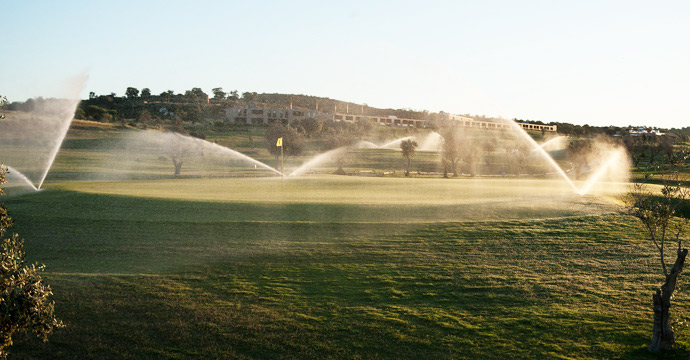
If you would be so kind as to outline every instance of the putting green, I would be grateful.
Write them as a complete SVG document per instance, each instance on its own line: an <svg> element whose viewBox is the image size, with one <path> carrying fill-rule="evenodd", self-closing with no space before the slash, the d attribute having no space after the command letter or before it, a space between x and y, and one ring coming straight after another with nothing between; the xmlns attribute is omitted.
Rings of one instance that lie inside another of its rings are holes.
<svg viewBox="0 0 690 360"><path fill-rule="evenodd" d="M287 178L281 182L281 178L211 178L116 182L74 182L51 184L52 188L88 193L184 201L245 204L249 207L258 204L265 208L302 204L309 206L325 205L347 209L341 216L331 214L328 221L358 222L409 221L417 222L538 218L544 218L613 212L618 210L618 194L626 188L624 184L610 183L596 185L593 195L579 196L564 182L552 179L491 179L483 178L469 179L387 178L331 176L315 176L317 177ZM274 219L260 213L238 218L239 221L270 221ZM315 216L296 219L302 221L322 221L314 208L311 212Z"/></svg>

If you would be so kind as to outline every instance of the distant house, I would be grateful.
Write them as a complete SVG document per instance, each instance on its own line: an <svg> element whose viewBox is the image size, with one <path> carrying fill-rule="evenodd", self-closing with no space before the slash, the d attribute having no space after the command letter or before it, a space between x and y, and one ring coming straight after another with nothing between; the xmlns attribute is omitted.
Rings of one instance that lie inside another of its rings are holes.
<svg viewBox="0 0 690 360"><path fill-rule="evenodd" d="M313 110L277 109L258 108L250 104L249 106L241 108L231 108L225 109L225 116L228 121L234 124L268 125L276 123L280 123L285 125L292 124L303 119L310 118L325 120L330 119L329 115Z"/></svg>
<svg viewBox="0 0 690 360"><path fill-rule="evenodd" d="M332 116L332 120L338 122L347 122L351 123L360 122L371 122L369 123L385 126L419 127L425 127L427 122L426 120L412 119L399 118L395 116L377 116L361 115L337 113Z"/></svg>
<svg viewBox="0 0 690 360"><path fill-rule="evenodd" d="M505 120L501 121L491 120L477 120L467 116L448 114L446 118L444 119L433 121L432 123L438 126L453 126L482 129L505 129L509 130L514 128L512 124L511 125L512 120ZM544 131L557 132L557 125L550 125L536 124L516 122L520 127L526 130Z"/></svg>
<svg viewBox="0 0 690 360"><path fill-rule="evenodd" d="M667 134L663 133L658 129L649 129L642 127L639 127L635 128L630 128L627 130L627 134L634 137L647 135L651 135L660 136L665 135Z"/></svg>
<svg viewBox="0 0 690 360"><path fill-rule="evenodd" d="M313 110L274 109L260 108L253 105L249 105L245 107L225 109L225 116L228 121L234 124L267 125L278 123L286 125L307 118L313 118L338 122L357 123L368 122L375 125L388 126L411 127L423 128L430 125L443 126L458 126L482 129L514 129L509 121L476 120L470 117L459 115L447 114L442 120L430 120L403 118L391 115L387 116L380 116L346 113L337 113L330 114ZM525 130L548 131L556 132L556 125L549 125L522 123L516 123Z"/></svg>

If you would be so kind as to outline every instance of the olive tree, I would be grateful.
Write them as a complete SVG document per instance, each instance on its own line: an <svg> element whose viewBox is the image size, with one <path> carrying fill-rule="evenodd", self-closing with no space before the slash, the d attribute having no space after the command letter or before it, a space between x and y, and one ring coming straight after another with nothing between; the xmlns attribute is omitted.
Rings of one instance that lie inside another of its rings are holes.
<svg viewBox="0 0 690 360"><path fill-rule="evenodd" d="M184 163L185 158L204 155L203 146L200 140L193 139L193 138L181 135L177 133L168 133L163 137L164 141L163 146L164 157L172 161L174 168L174 177L179 177L181 174L181 169Z"/></svg>
<svg viewBox="0 0 690 360"><path fill-rule="evenodd" d="M408 139L402 141L400 145L402 151L402 155L406 160L406 167L405 176L410 176L410 162L412 157L414 157L418 145L416 141L412 139Z"/></svg>
<svg viewBox="0 0 690 360"><path fill-rule="evenodd" d="M690 201L690 191L680 179L678 171L669 170L662 176L663 184L660 192L656 192L651 188L643 184L637 183L633 185L629 193L624 196L624 200L628 213L638 219L642 224L646 233L658 251L661 271L663 275L664 282L652 295L654 324L651 343L647 350L654 352L671 349L675 342L673 330L670 321L670 311L672 295L676 288L679 276L683 269L688 250L683 247L682 241L688 230L688 218L677 217L679 209ZM675 254L675 261L670 263L667 258ZM677 165L682 165L687 156L683 156Z"/></svg>
<svg viewBox="0 0 690 360"><path fill-rule="evenodd" d="M63 327L63 323L54 317L54 303L51 299L52 293L50 286L46 285L41 276L44 266L36 264L26 264L23 240L16 234L6 237L7 231L13 222L3 204L0 204L0 358L7 358L8 350L12 343L13 335L24 332L31 332L47 341L47 337L55 329ZM6 182L6 168L0 164L0 185ZM0 195L4 194L1 186Z"/></svg>

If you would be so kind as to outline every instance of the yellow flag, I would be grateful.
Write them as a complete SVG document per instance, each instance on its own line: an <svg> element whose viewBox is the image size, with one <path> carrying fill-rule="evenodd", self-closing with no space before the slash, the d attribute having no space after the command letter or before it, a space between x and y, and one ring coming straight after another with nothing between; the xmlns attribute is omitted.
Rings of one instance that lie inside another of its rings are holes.
<svg viewBox="0 0 690 360"><path fill-rule="evenodd" d="M277 141L276 146L278 147L282 147L283 145L283 138L281 137L277 139Z"/></svg>

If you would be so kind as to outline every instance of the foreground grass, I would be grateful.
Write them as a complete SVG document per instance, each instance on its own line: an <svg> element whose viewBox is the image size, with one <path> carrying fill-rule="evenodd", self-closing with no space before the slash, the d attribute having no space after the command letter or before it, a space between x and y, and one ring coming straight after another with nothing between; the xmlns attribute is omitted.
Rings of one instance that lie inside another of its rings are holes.
<svg viewBox="0 0 690 360"><path fill-rule="evenodd" d="M18 225L15 230L26 239L28 256L47 265L46 279L54 288L58 316L68 324L45 344L31 338L16 344L12 353L23 358L160 358L328 358L652 358L644 352L651 331L651 312L649 306L652 290L661 279L653 246L641 236L640 227L629 218L614 214L553 219L410 224L384 221L384 217L353 223L339 203L301 204L301 211L317 215L330 208L330 216L302 222L292 208L272 208L281 221L247 221L242 214L245 203L197 203L189 201L150 199L54 190L12 199L7 204ZM686 359L690 333L685 322L690 313L687 293L681 287L672 308L680 350L670 356Z"/></svg>

